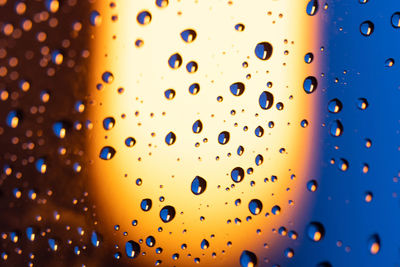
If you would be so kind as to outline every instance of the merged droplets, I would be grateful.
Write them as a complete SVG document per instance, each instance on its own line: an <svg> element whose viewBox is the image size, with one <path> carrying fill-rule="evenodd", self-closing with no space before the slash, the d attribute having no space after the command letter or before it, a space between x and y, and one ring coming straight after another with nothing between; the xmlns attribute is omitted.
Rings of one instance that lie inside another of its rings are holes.
<svg viewBox="0 0 400 267"><path fill-rule="evenodd" d="M230 133L226 131L224 131L220 133L218 137L218 140L219 144L224 145L228 143L230 138Z"/></svg>
<svg viewBox="0 0 400 267"><path fill-rule="evenodd" d="M381 244L380 238L377 234L373 234L368 240L368 249L370 253L374 255L378 253L380 250Z"/></svg>
<svg viewBox="0 0 400 267"><path fill-rule="evenodd" d="M235 82L237 83L233 83L230 87L230 90L233 95L235 96L239 96L243 94L245 89L245 85L244 84L240 82Z"/></svg>
<svg viewBox="0 0 400 267"><path fill-rule="evenodd" d="M125 243L125 251L128 258L133 258L131 259L138 257L140 253L140 245L134 241L130 240Z"/></svg>
<svg viewBox="0 0 400 267"><path fill-rule="evenodd" d="M149 13L151 12L145 11L141 11L137 16L137 22L141 25L146 25L150 23L152 18L151 14Z"/></svg>
<svg viewBox="0 0 400 267"><path fill-rule="evenodd" d="M167 145L171 145L175 143L176 139L176 135L172 132L170 132L166 135L165 140L165 141Z"/></svg>
<svg viewBox="0 0 400 267"><path fill-rule="evenodd" d="M240 258L240 263L241 267L252 267L257 266L257 256L253 252L246 250L244 250L241 255Z"/></svg>
<svg viewBox="0 0 400 267"><path fill-rule="evenodd" d="M180 35L181 35L181 37L186 43L190 43L194 41L195 40L197 36L196 32L192 29L189 29L182 31Z"/></svg>
<svg viewBox="0 0 400 267"><path fill-rule="evenodd" d="M319 5L318 7L318 0L310 0L307 5L306 9L306 13L310 16L314 16L317 13Z"/></svg>
<svg viewBox="0 0 400 267"><path fill-rule="evenodd" d="M309 94L315 91L317 88L318 83L316 78L313 76L309 76L304 80L303 84L303 88L306 93Z"/></svg>
<svg viewBox="0 0 400 267"><path fill-rule="evenodd" d="M231 172L231 177L233 181L237 183L242 181L244 177L244 172L243 168L239 167L234 168Z"/></svg>
<svg viewBox="0 0 400 267"><path fill-rule="evenodd" d="M324 236L325 235L325 231L324 227L321 223L317 222L312 222L308 224L307 229L306 228L307 235L312 241L317 242L321 240Z"/></svg>
<svg viewBox="0 0 400 267"><path fill-rule="evenodd" d="M391 24L393 27L397 29L400 28L400 12L395 12L391 17Z"/></svg>
<svg viewBox="0 0 400 267"><path fill-rule="evenodd" d="M18 127L19 124L22 119L22 114L21 112L16 110L13 110L9 112L6 118L6 122L9 127L14 128Z"/></svg>
<svg viewBox="0 0 400 267"><path fill-rule="evenodd" d="M267 42L260 42L262 43L258 43L255 48L255 54L259 59L263 60L267 60L272 56L273 48L271 44Z"/></svg>
<svg viewBox="0 0 400 267"><path fill-rule="evenodd" d="M342 135L343 131L343 127L342 123L338 120L336 120L332 122L330 126L330 132L332 136L337 137Z"/></svg>
<svg viewBox="0 0 400 267"><path fill-rule="evenodd" d="M182 58L179 53L174 53L176 54L171 55L169 59L168 60L168 64L172 69L176 69L180 67L182 63Z"/></svg>
<svg viewBox="0 0 400 267"><path fill-rule="evenodd" d="M259 98L259 104L262 109L266 110L271 108L273 104L274 99L273 95L269 92L267 91L263 91L265 92L262 92Z"/></svg>
<svg viewBox="0 0 400 267"><path fill-rule="evenodd" d="M206 189L207 185L207 183L205 179L199 176L196 176L193 180L191 184L191 190L193 194L198 195L202 194Z"/></svg>
<svg viewBox="0 0 400 267"><path fill-rule="evenodd" d="M104 160L109 160L113 158L116 152L114 148L110 146L106 146L102 148L100 152L99 157Z"/></svg>
<svg viewBox="0 0 400 267"><path fill-rule="evenodd" d="M112 117L108 117L104 119L103 122L103 128L106 130L110 130L114 127L115 123L115 119Z"/></svg>
<svg viewBox="0 0 400 267"><path fill-rule="evenodd" d="M328 106L328 111L332 113L337 113L341 111L342 109L342 105L341 101L336 98L329 101Z"/></svg>
<svg viewBox="0 0 400 267"><path fill-rule="evenodd" d="M249 210L253 215L257 215L261 213L262 209L263 206L261 201L257 199L254 199L250 201L248 206Z"/></svg>
<svg viewBox="0 0 400 267"><path fill-rule="evenodd" d="M370 21L364 21L364 22L360 24L360 31L363 36L369 36L373 33L374 29L374 24Z"/></svg>
<svg viewBox="0 0 400 267"><path fill-rule="evenodd" d="M171 206L166 206L162 208L160 212L160 216L161 220L165 223L167 223L173 220L175 216L175 208Z"/></svg>
<svg viewBox="0 0 400 267"><path fill-rule="evenodd" d="M200 120L196 120L198 121L195 121L192 127L192 131L197 134L198 133L200 133L202 131L203 125L201 121Z"/></svg>

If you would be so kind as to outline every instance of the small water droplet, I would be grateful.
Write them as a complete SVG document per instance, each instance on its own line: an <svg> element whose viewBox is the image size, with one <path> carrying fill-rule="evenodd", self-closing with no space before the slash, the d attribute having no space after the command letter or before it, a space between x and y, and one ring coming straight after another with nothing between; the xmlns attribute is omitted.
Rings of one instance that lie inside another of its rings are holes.
<svg viewBox="0 0 400 267"><path fill-rule="evenodd" d="M332 113L337 113L341 111L342 109L342 104L340 100L336 98L329 101L328 106L328 111Z"/></svg>
<svg viewBox="0 0 400 267"><path fill-rule="evenodd" d="M136 141L133 137L129 137L125 139L125 145L128 147L133 147L136 143Z"/></svg>
<svg viewBox="0 0 400 267"><path fill-rule="evenodd" d="M208 248L209 246L209 242L205 239L203 239L201 243L201 248L204 250Z"/></svg>
<svg viewBox="0 0 400 267"><path fill-rule="evenodd" d="M305 63L309 64L312 63L312 62L314 58L313 54L310 52L311 53L307 53L304 58Z"/></svg>
<svg viewBox="0 0 400 267"><path fill-rule="evenodd" d="M152 247L156 245L155 244L156 242L154 237L152 236L148 236L146 239L146 243L148 247Z"/></svg>
<svg viewBox="0 0 400 267"><path fill-rule="evenodd" d="M107 71L102 74L102 79L105 83L109 84L113 82L114 78L113 74L111 72Z"/></svg>
<svg viewBox="0 0 400 267"><path fill-rule="evenodd" d="M104 119L103 122L103 128L106 130L110 130L114 127L115 123L115 119L112 117L108 117Z"/></svg>
<svg viewBox="0 0 400 267"><path fill-rule="evenodd" d="M22 119L22 114L21 112L16 110L13 110L9 112L6 118L6 122L9 127L14 128L18 127Z"/></svg>
<svg viewBox="0 0 400 267"><path fill-rule="evenodd" d="M195 122L192 127L193 132L196 133L200 133L202 130L203 126L201 121L199 120L195 121Z"/></svg>
<svg viewBox="0 0 400 267"><path fill-rule="evenodd" d="M200 87L198 83L194 83L189 86L189 90L190 94L195 95L200 91Z"/></svg>

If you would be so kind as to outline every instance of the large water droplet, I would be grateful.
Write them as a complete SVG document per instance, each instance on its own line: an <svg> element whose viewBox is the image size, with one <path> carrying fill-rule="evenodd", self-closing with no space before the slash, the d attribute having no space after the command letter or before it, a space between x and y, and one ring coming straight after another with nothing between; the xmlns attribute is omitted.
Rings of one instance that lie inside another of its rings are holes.
<svg viewBox="0 0 400 267"><path fill-rule="evenodd" d="M137 258L135 257L139 256L140 250L140 245L134 241L130 240L131 241L127 241L125 245L125 251L128 258Z"/></svg>
<svg viewBox="0 0 400 267"><path fill-rule="evenodd" d="M262 209L263 206L261 201L257 199L254 199L250 201L248 207L250 211L253 215L257 215L261 213Z"/></svg>
<svg viewBox="0 0 400 267"><path fill-rule="evenodd" d="M271 108L273 104L274 99L273 95L269 92L267 91L263 91L265 92L262 92L259 98L259 104L262 109L266 110Z"/></svg>
<svg viewBox="0 0 400 267"><path fill-rule="evenodd" d="M190 43L194 41L197 35L195 31L191 29L187 29L187 30L182 31L180 35L181 35L181 37L186 43Z"/></svg>
<svg viewBox="0 0 400 267"><path fill-rule="evenodd" d="M191 184L191 192L192 190L193 194L198 195L202 194L206 189L207 183L205 179L199 176L196 176L193 180Z"/></svg>
<svg viewBox="0 0 400 267"><path fill-rule="evenodd" d="M224 131L220 133L218 137L218 142L223 145L227 144L229 142L230 136L229 132L225 131Z"/></svg>
<svg viewBox="0 0 400 267"><path fill-rule="evenodd" d="M235 82L237 83L234 83L230 86L230 90L233 95L238 96L242 95L245 89L245 85L244 84L240 82Z"/></svg>
<svg viewBox="0 0 400 267"><path fill-rule="evenodd" d="M373 33L374 29L374 24L370 21L364 21L364 22L360 24L360 31L363 36L369 36Z"/></svg>
<svg viewBox="0 0 400 267"><path fill-rule="evenodd" d="M172 132L170 132L166 135L165 140L165 141L167 145L171 145L175 143L176 139L176 135Z"/></svg>
<svg viewBox="0 0 400 267"><path fill-rule="evenodd" d="M244 171L241 167L238 167L234 168L231 172L231 177L233 181L237 183L242 181L244 177Z"/></svg>
<svg viewBox="0 0 400 267"><path fill-rule="evenodd" d="M306 11L309 16L313 16L317 13L319 5L318 7L318 1L316 0L310 0L307 5L306 10Z"/></svg>
<svg viewBox="0 0 400 267"><path fill-rule="evenodd" d="M175 216L175 208L171 206L166 206L162 208L160 212L160 216L161 220L165 223L167 223L173 220Z"/></svg>
<svg viewBox="0 0 400 267"><path fill-rule="evenodd" d="M106 146L101 149L99 157L104 160L109 160L113 158L116 152L114 148L109 146Z"/></svg>
<svg viewBox="0 0 400 267"><path fill-rule="evenodd" d="M308 237L313 241L317 242L321 240L324 237L325 231L324 227L321 223L317 222L312 222L310 223L309 223L306 230L307 234Z"/></svg>
<svg viewBox="0 0 400 267"><path fill-rule="evenodd" d="M305 92L309 94L313 92L317 89L318 83L316 78L312 76L309 76L304 80L303 84L303 88Z"/></svg>
<svg viewBox="0 0 400 267"><path fill-rule="evenodd" d="M246 250L244 250L241 255L240 258L240 265L243 267L255 267L257 264L257 257L253 252Z"/></svg>
<svg viewBox="0 0 400 267"><path fill-rule="evenodd" d="M262 60L267 60L271 57L273 50L273 48L271 44L267 42L260 42L262 43L258 43L255 48L255 53L258 58Z"/></svg>

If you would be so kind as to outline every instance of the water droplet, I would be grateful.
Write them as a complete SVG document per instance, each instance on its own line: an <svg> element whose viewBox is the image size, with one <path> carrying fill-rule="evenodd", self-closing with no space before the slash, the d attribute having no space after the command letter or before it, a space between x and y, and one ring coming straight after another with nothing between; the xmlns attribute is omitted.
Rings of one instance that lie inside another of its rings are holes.
<svg viewBox="0 0 400 267"><path fill-rule="evenodd" d="M99 12L97 11L92 11L90 14L89 20L91 25L94 26L99 26L101 23L102 19Z"/></svg>
<svg viewBox="0 0 400 267"><path fill-rule="evenodd" d="M27 227L26 231L27 239L32 242L35 240L35 233L33 228L31 227Z"/></svg>
<svg viewBox="0 0 400 267"><path fill-rule="evenodd" d="M244 171L241 167L238 167L234 168L231 172L231 177L233 181L237 183L242 181L244 177Z"/></svg>
<svg viewBox="0 0 400 267"><path fill-rule="evenodd" d="M245 89L245 85L244 84L240 82L235 82L237 83L233 83L230 87L230 89L231 93L235 96L239 96L242 95Z"/></svg>
<svg viewBox="0 0 400 267"><path fill-rule="evenodd" d="M6 122L9 127L14 128L18 127L18 126L22 119L22 114L21 112L16 110L13 110L9 112L6 118Z"/></svg>
<svg viewBox="0 0 400 267"><path fill-rule="evenodd" d="M237 153L240 157L244 152L244 147L243 146L239 146L237 150Z"/></svg>
<svg viewBox="0 0 400 267"><path fill-rule="evenodd" d="M317 180L310 180L307 184L307 189L311 192L315 192L317 189L318 185L316 181Z"/></svg>
<svg viewBox="0 0 400 267"><path fill-rule="evenodd" d="M140 250L140 245L137 243L131 240L125 243L125 251L128 258L137 258L135 257L139 256Z"/></svg>
<svg viewBox="0 0 400 267"><path fill-rule="evenodd" d="M271 108L273 104L274 99L273 95L269 92L267 91L263 91L265 92L262 92L259 98L259 104L262 109L266 110Z"/></svg>
<svg viewBox="0 0 400 267"><path fill-rule="evenodd" d="M103 128L106 130L110 130L114 127L115 123L115 119L112 117L108 117L104 119L103 122Z"/></svg>
<svg viewBox="0 0 400 267"><path fill-rule="evenodd" d="M99 234L97 232L93 231L91 237L91 242L94 247L98 247L100 246L101 238Z"/></svg>
<svg viewBox="0 0 400 267"><path fill-rule="evenodd" d="M304 91L308 94L309 94L315 91L317 88L318 83L316 78L312 76L308 76L304 81L303 85Z"/></svg>
<svg viewBox="0 0 400 267"><path fill-rule="evenodd" d="M255 162L257 166L260 166L263 162L263 156L260 154L258 154L255 159Z"/></svg>
<svg viewBox="0 0 400 267"><path fill-rule="evenodd" d="M341 158L338 162L338 166L339 170L344 171L346 171L348 169L349 165L348 161L345 159Z"/></svg>
<svg viewBox="0 0 400 267"><path fill-rule="evenodd" d="M324 237L325 231L324 227L321 223L317 222L312 222L308 224L306 231L307 231L307 235L311 240L316 242L320 241Z"/></svg>
<svg viewBox="0 0 400 267"><path fill-rule="evenodd" d="M169 100L172 100L175 96L175 91L173 89L169 89L164 92L165 97Z"/></svg>
<svg viewBox="0 0 400 267"><path fill-rule="evenodd" d="M147 198L148 199L144 199L142 200L140 205L142 210L145 211L149 211L151 209L152 205L152 200Z"/></svg>
<svg viewBox="0 0 400 267"><path fill-rule="evenodd" d="M52 52L51 58L53 63L57 65L61 65L63 61L64 57L60 50L56 50Z"/></svg>
<svg viewBox="0 0 400 267"><path fill-rule="evenodd" d="M235 25L235 30L240 32L244 31L245 27L245 25L241 23L239 23Z"/></svg>
<svg viewBox="0 0 400 267"><path fill-rule="evenodd" d="M106 146L101 149L99 157L104 160L109 160L113 158L116 152L114 148L109 146Z"/></svg>
<svg viewBox="0 0 400 267"><path fill-rule="evenodd" d="M368 99L363 98L359 98L357 102L357 107L361 110L365 110L369 105L368 101L366 100Z"/></svg>
<svg viewBox="0 0 400 267"><path fill-rule="evenodd" d="M175 216L175 208L171 206L166 206L162 208L160 212L160 216L161 220L165 223L167 223L173 220Z"/></svg>
<svg viewBox="0 0 400 267"><path fill-rule="evenodd" d="M49 239L48 242L49 245L51 250L53 251L57 251L58 249L58 242L54 239Z"/></svg>
<svg viewBox="0 0 400 267"><path fill-rule="evenodd" d="M169 66L173 69L176 69L180 67L182 63L182 56L181 58L180 54L176 53L172 55L171 55L168 61Z"/></svg>
<svg viewBox="0 0 400 267"><path fill-rule="evenodd" d="M136 143L136 141L133 137L129 137L125 139L125 145L128 147L133 147Z"/></svg>
<svg viewBox="0 0 400 267"><path fill-rule="evenodd" d="M191 29L187 29L187 30L182 31L180 35L181 35L181 37L186 43L190 43L194 41L195 40L197 35L195 31Z"/></svg>
<svg viewBox="0 0 400 267"><path fill-rule="evenodd" d="M285 257L289 258L293 258L294 254L294 250L292 248L288 248L286 249L285 249L284 253Z"/></svg>
<svg viewBox="0 0 400 267"><path fill-rule="evenodd" d="M156 242L154 237L152 236L148 236L146 239L146 243L148 247L152 247L155 246L155 242Z"/></svg>
<svg viewBox="0 0 400 267"><path fill-rule="evenodd" d="M264 133L264 129L260 126L258 126L255 130L255 135L258 137L262 137Z"/></svg>
<svg viewBox="0 0 400 267"><path fill-rule="evenodd" d="M186 68L189 73L193 73L197 71L198 67L198 64L196 62L192 61L191 61L187 63Z"/></svg>
<svg viewBox="0 0 400 267"><path fill-rule="evenodd" d="M225 145L226 144L229 142L230 136L229 132L225 131L224 131L220 133L218 137L218 140L219 144Z"/></svg>
<svg viewBox="0 0 400 267"><path fill-rule="evenodd" d="M203 239L201 243L201 248L204 250L208 248L209 246L209 242L205 239Z"/></svg>
<svg viewBox="0 0 400 267"><path fill-rule="evenodd" d="M385 67L389 68L393 66L395 62L393 58L387 58L389 59L385 60Z"/></svg>
<svg viewBox="0 0 400 267"><path fill-rule="evenodd" d="M255 48L255 53L258 58L262 60L267 60L272 56L273 48L271 44L267 42L260 42L262 43L258 43Z"/></svg>
<svg viewBox="0 0 400 267"><path fill-rule="evenodd" d="M196 176L193 180L191 184L191 190L193 194L198 195L202 194L206 189L207 183L205 179L199 176Z"/></svg>
<svg viewBox="0 0 400 267"><path fill-rule="evenodd" d="M262 209L263 206L261 201L257 199L254 199L250 201L248 207L250 211L253 215L257 215L261 213Z"/></svg>
<svg viewBox="0 0 400 267"><path fill-rule="evenodd" d="M200 133L202 130L203 126L201 121L199 120L195 121L195 122L192 127L193 132L196 133Z"/></svg>
<svg viewBox="0 0 400 267"><path fill-rule="evenodd" d="M165 140L165 141L167 145L171 145L175 143L176 139L176 135L172 132L170 132L166 135Z"/></svg>
<svg viewBox="0 0 400 267"><path fill-rule="evenodd" d="M35 165L36 169L38 172L43 174L46 173L47 167L47 166L46 162L44 158L40 158L36 161Z"/></svg>
<svg viewBox="0 0 400 267"><path fill-rule="evenodd" d="M156 0L156 5L161 8L167 7L169 2L168 0Z"/></svg>
<svg viewBox="0 0 400 267"><path fill-rule="evenodd" d="M305 63L309 64L312 63L312 62L314 58L313 54L310 52L311 53L307 53L304 58Z"/></svg>
<svg viewBox="0 0 400 267"><path fill-rule="evenodd" d="M113 82L114 78L113 74L111 72L107 71L102 74L102 79L105 83L109 84Z"/></svg>
<svg viewBox="0 0 400 267"><path fill-rule="evenodd" d="M332 122L330 126L330 132L332 136L337 137L342 135L343 131L343 127L342 123L338 120L336 120Z"/></svg>
<svg viewBox="0 0 400 267"><path fill-rule="evenodd" d="M364 22L360 24L360 31L363 36L369 36L373 33L374 29L374 24L370 21L364 21Z"/></svg>
<svg viewBox="0 0 400 267"><path fill-rule="evenodd" d="M277 205L276 205L272 207L271 212L275 215L279 215L281 210L281 208Z"/></svg>
<svg viewBox="0 0 400 267"><path fill-rule="evenodd" d="M314 16L317 13L319 5L318 7L318 1L316 0L310 0L307 5L306 9L306 13L310 16Z"/></svg>
<svg viewBox="0 0 400 267"><path fill-rule="evenodd" d="M332 113L337 113L341 111L342 109L342 105L341 101L335 98L330 101L329 100L328 107L328 111Z"/></svg>
<svg viewBox="0 0 400 267"><path fill-rule="evenodd" d="M400 28L400 12L395 12L391 17L391 23L393 27L397 29Z"/></svg>
<svg viewBox="0 0 400 267"><path fill-rule="evenodd" d="M58 11L60 5L58 0L46 0L45 3L46 8L49 12L54 13Z"/></svg>
<svg viewBox="0 0 400 267"><path fill-rule="evenodd" d="M253 252L246 250L244 250L241 255L240 258L240 263L241 267L255 267L257 264L257 257Z"/></svg>
<svg viewBox="0 0 400 267"><path fill-rule="evenodd" d="M380 237L376 234L375 234L371 236L370 237L368 240L368 249L370 253L374 255L378 253L380 250L380 245L381 247L380 241Z"/></svg>
<svg viewBox="0 0 400 267"><path fill-rule="evenodd" d="M200 87L198 83L194 83L189 86L189 90L190 94L195 95L200 91Z"/></svg>
<svg viewBox="0 0 400 267"><path fill-rule="evenodd" d="M152 18L150 12L146 11L141 11L137 16L137 20L140 25L146 25L150 23Z"/></svg>

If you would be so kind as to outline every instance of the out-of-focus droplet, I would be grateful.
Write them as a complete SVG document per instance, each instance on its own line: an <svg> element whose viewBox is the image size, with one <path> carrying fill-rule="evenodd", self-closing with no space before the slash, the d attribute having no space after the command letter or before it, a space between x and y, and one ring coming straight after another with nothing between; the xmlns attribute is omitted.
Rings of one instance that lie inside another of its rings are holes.
<svg viewBox="0 0 400 267"><path fill-rule="evenodd" d="M58 243L54 238L53 240L52 238L48 240L48 242L49 246L52 251L57 251L58 249Z"/></svg>
<svg viewBox="0 0 400 267"><path fill-rule="evenodd" d="M99 157L104 160L109 160L113 158L116 152L114 148L109 146L106 146L101 149Z"/></svg>
<svg viewBox="0 0 400 267"><path fill-rule="evenodd" d="M129 137L125 139L125 145L128 147L133 147L136 143L136 141L133 137Z"/></svg>
<svg viewBox="0 0 400 267"><path fill-rule="evenodd" d="M31 227L27 227L26 231L27 239L32 242L35 240L35 232L33 228Z"/></svg>
<svg viewBox="0 0 400 267"><path fill-rule="evenodd" d="M318 4L318 0L310 0L307 5L306 9L306 13L310 16L314 16L317 13L319 5Z"/></svg>
<svg viewBox="0 0 400 267"><path fill-rule="evenodd" d="M162 208L160 212L160 216L161 220L165 223L167 223L173 220L175 216L175 208L171 206L166 206Z"/></svg>
<svg viewBox="0 0 400 267"><path fill-rule="evenodd" d="M94 247L99 247L101 242L101 236L95 231L93 231L91 235L91 242Z"/></svg>
<svg viewBox="0 0 400 267"><path fill-rule="evenodd" d="M241 267L254 267L256 266L258 261L257 260L257 256L253 252L246 250L244 250L241 254L240 259L240 263Z"/></svg>
<svg viewBox="0 0 400 267"><path fill-rule="evenodd" d="M342 105L341 101L338 99L336 98L329 101L328 106L328 111L332 113L337 113L341 111L343 106Z"/></svg>
<svg viewBox="0 0 400 267"><path fill-rule="evenodd" d="M141 11L137 16L137 22L141 25L146 25L150 23L152 18L151 14L149 13L151 12L145 11Z"/></svg>
<svg viewBox="0 0 400 267"><path fill-rule="evenodd" d="M374 29L374 24L370 21L364 21L364 22L360 24L360 31L363 36L369 36L373 33Z"/></svg>
<svg viewBox="0 0 400 267"><path fill-rule="evenodd" d="M259 99L259 104L262 109L266 110L271 108L273 104L274 99L273 94L267 91L263 91L260 96Z"/></svg>
<svg viewBox="0 0 400 267"><path fill-rule="evenodd" d="M190 43L194 41L195 40L197 35L195 31L192 29L187 29L183 31L182 31L180 35L181 35L181 37L186 43Z"/></svg>
<svg viewBox="0 0 400 267"><path fill-rule="evenodd" d="M276 205L272 207L271 212L275 215L279 215L281 211L281 210L280 206Z"/></svg>
<svg viewBox="0 0 400 267"><path fill-rule="evenodd" d="M287 258L293 258L294 256L294 250L292 248L288 248L284 250L284 256Z"/></svg>
<svg viewBox="0 0 400 267"><path fill-rule="evenodd" d="M22 119L22 114L21 112L16 110L13 110L9 112L6 118L6 122L9 127L14 128L18 127Z"/></svg>
<svg viewBox="0 0 400 267"><path fill-rule="evenodd" d="M190 94L195 95L200 91L200 87L198 83L194 83L189 86L189 90Z"/></svg>
<svg viewBox="0 0 400 267"><path fill-rule="evenodd" d="M230 89L231 93L235 96L239 96L242 95L245 89L245 85L244 84L240 82L235 82L237 83L233 83L230 87Z"/></svg>
<svg viewBox="0 0 400 267"><path fill-rule="evenodd" d="M140 253L140 245L134 241L130 240L125 243L125 251L128 258L136 258Z"/></svg>
<svg viewBox="0 0 400 267"><path fill-rule="evenodd" d="M176 69L180 67L182 63L182 58L179 53L174 53L176 54L171 55L168 61L168 65L173 69Z"/></svg>
<svg viewBox="0 0 400 267"><path fill-rule="evenodd" d="M195 121L195 122L192 127L193 132L196 133L200 133L202 131L203 125L201 121L199 120Z"/></svg>
<svg viewBox="0 0 400 267"><path fill-rule="evenodd" d="M146 239L146 243L148 247L154 247L156 242L154 237L152 236L148 236Z"/></svg>
<svg viewBox="0 0 400 267"><path fill-rule="evenodd" d="M45 3L46 8L49 12L54 13L56 13L58 10L60 5L58 0L46 0Z"/></svg>
<svg viewBox="0 0 400 267"><path fill-rule="evenodd" d="M164 93L165 97L169 100L172 100L175 96L175 90L171 89L167 89Z"/></svg>
<svg viewBox="0 0 400 267"><path fill-rule="evenodd" d="M313 53L309 52L311 53L307 53L304 58L305 63L309 64L312 63L312 62L314 58L314 57Z"/></svg>
<svg viewBox="0 0 400 267"><path fill-rule="evenodd" d="M369 105L369 104L367 100L368 99L363 98L359 98L357 101L357 107L361 110L365 110Z"/></svg>
<svg viewBox="0 0 400 267"><path fill-rule="evenodd" d="M271 44L267 42L260 42L262 43L258 43L255 48L255 53L258 58L262 60L267 60L271 57L273 52L273 48Z"/></svg>
<svg viewBox="0 0 400 267"><path fill-rule="evenodd" d="M204 250L207 249L209 246L209 242L205 239L203 239L200 246L202 247L200 248Z"/></svg>
<svg viewBox="0 0 400 267"><path fill-rule="evenodd" d="M337 137L342 135L343 131L343 127L342 123L338 120L336 120L332 122L330 126L330 132L332 136Z"/></svg>
<svg viewBox="0 0 400 267"><path fill-rule="evenodd" d="M62 139L66 136L67 128L66 123L62 122L58 122L54 123L52 128L54 133L58 138Z"/></svg>
<svg viewBox="0 0 400 267"><path fill-rule="evenodd" d="M233 181L237 183L242 181L244 177L244 172L243 168L239 167L234 168L231 172L231 177Z"/></svg>
<svg viewBox="0 0 400 267"><path fill-rule="evenodd" d="M51 57L53 63L57 65L61 65L63 61L64 57L60 50L56 50L52 52Z"/></svg>
<svg viewBox="0 0 400 267"><path fill-rule="evenodd" d="M114 78L113 74L111 72L107 71L102 74L102 79L105 83L109 84L113 82Z"/></svg>
<svg viewBox="0 0 400 267"><path fill-rule="evenodd" d="M389 67L388 68L393 66L395 62L393 58L387 58L389 59L385 60L385 67Z"/></svg>
<svg viewBox="0 0 400 267"><path fill-rule="evenodd" d="M324 236L325 235L325 231L324 227L321 223L317 222L312 222L308 224L306 230L307 236L313 241L317 242L321 240Z"/></svg>
<svg viewBox="0 0 400 267"><path fill-rule="evenodd" d="M317 79L313 76L309 76L304 80L303 85L303 87L304 91L308 94L312 93L317 89L318 83Z"/></svg>
<svg viewBox="0 0 400 267"><path fill-rule="evenodd" d="M400 28L400 12L395 12L391 17L391 25L395 28L397 29Z"/></svg>
<svg viewBox="0 0 400 267"><path fill-rule="evenodd" d="M35 166L37 171L42 174L46 173L47 169L47 164L44 158L38 158L40 159L36 160Z"/></svg>
<svg viewBox="0 0 400 267"><path fill-rule="evenodd" d="M199 176L196 176L193 180L191 184L191 190L193 194L198 195L202 194L206 189L207 183L205 179Z"/></svg>
<svg viewBox="0 0 400 267"><path fill-rule="evenodd" d="M101 24L102 20L102 19L99 12L95 10L90 13L90 15L89 20L91 25L94 26L99 26Z"/></svg>
<svg viewBox="0 0 400 267"><path fill-rule="evenodd" d="M380 251L381 243L380 238L377 234L373 234L368 240L368 249L370 253L374 255L378 253Z"/></svg>
<svg viewBox="0 0 400 267"><path fill-rule="evenodd" d="M224 145L228 143L230 139L230 133L226 131L224 131L220 133L218 137L218 141L220 145L221 144Z"/></svg>
<svg viewBox="0 0 400 267"><path fill-rule="evenodd" d="M369 191L365 193L365 198L364 198L367 203L371 202L373 198L373 196L372 192Z"/></svg>
<svg viewBox="0 0 400 267"><path fill-rule="evenodd" d="M152 205L152 200L148 198L146 199L144 199L142 200L140 205L142 210L145 211L149 211L151 209Z"/></svg>
<svg viewBox="0 0 400 267"><path fill-rule="evenodd" d="M171 145L175 143L176 139L176 135L172 132L170 132L166 135L165 140L165 141L167 145Z"/></svg>
<svg viewBox="0 0 400 267"><path fill-rule="evenodd" d="M248 207L250 211L253 215L257 215L261 213L263 206L261 201L257 199L252 199L249 203Z"/></svg>
<svg viewBox="0 0 400 267"><path fill-rule="evenodd" d="M111 130L115 125L115 119L112 117L108 117L104 119L103 122L103 128L106 130Z"/></svg>

